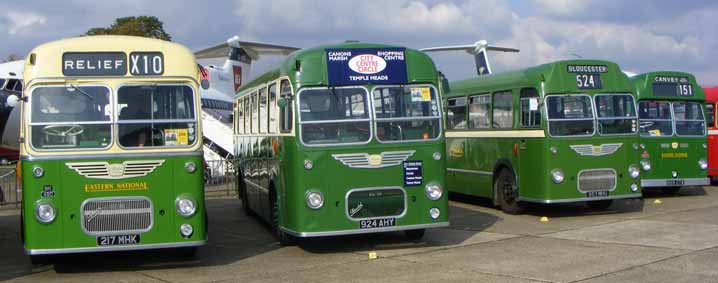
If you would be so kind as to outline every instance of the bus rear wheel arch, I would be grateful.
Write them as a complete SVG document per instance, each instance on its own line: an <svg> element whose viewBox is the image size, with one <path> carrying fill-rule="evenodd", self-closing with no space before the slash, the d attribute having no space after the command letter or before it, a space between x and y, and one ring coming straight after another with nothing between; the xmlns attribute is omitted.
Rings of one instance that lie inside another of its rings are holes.
<svg viewBox="0 0 718 283"><path fill-rule="evenodd" d="M293 236L285 232L281 229L279 224L280 210L280 205L276 190L273 184L271 184L269 190L270 225L272 232L282 246L288 246L295 245L297 241L296 237Z"/></svg>
<svg viewBox="0 0 718 283"><path fill-rule="evenodd" d="M507 167L503 166L498 168L497 172L494 175L493 187L495 199L495 203L499 205L502 211L508 214L521 214L524 209L523 204L519 202L519 190L515 175L513 171Z"/></svg>

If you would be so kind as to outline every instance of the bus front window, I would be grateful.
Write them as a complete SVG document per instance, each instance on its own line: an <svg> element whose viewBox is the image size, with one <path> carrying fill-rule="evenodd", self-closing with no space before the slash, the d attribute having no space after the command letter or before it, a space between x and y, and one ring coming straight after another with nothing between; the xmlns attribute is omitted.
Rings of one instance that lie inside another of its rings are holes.
<svg viewBox="0 0 718 283"><path fill-rule="evenodd" d="M673 111L675 119L675 124L676 134L680 136L701 136L705 135L705 122L700 103L696 102L673 102Z"/></svg>
<svg viewBox="0 0 718 283"><path fill-rule="evenodd" d="M597 116L599 134L605 135L626 134L632 134L637 132L637 118L633 96L629 94L599 94L594 97Z"/></svg>
<svg viewBox="0 0 718 283"><path fill-rule="evenodd" d="M300 112L301 136L303 143L310 145L345 144L354 143L367 143L370 138L370 122L366 89L357 87L348 87L350 88L306 89L300 91L298 99Z"/></svg>
<svg viewBox="0 0 718 283"><path fill-rule="evenodd" d="M441 119L440 115L437 95L433 87L427 86L398 86L394 87L376 87L373 92L374 109L376 120L377 137L379 141L403 141L436 139L440 134L440 125Z"/></svg>
<svg viewBox="0 0 718 283"><path fill-rule="evenodd" d="M80 149L107 148L111 142L111 109L109 100L110 92L108 88L103 86L83 86L70 85L66 86L39 87L35 88L30 96L30 120L32 145L35 149L42 150L75 148Z"/></svg>
<svg viewBox="0 0 718 283"><path fill-rule="evenodd" d="M639 101L640 132L641 136L649 137L664 136L673 136L673 131L672 118L670 106L670 102L664 101Z"/></svg>
<svg viewBox="0 0 718 283"><path fill-rule="evenodd" d="M118 124L119 142L122 147L135 148L140 147L177 146L181 147L194 144L197 138L193 91L191 87L183 85L134 85L120 87L118 91Z"/></svg>
<svg viewBox="0 0 718 283"><path fill-rule="evenodd" d="M580 136L593 135L594 131L594 122L591 98L587 95L548 95L546 98L547 110L549 125L549 134L552 136Z"/></svg>

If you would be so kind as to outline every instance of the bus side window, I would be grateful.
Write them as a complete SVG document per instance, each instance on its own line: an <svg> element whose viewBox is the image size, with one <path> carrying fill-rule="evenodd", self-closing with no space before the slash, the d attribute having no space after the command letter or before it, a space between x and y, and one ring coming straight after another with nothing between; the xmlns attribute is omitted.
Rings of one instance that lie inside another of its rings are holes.
<svg viewBox="0 0 718 283"><path fill-rule="evenodd" d="M521 90L520 99L520 126L523 128L539 128L541 124L541 113L539 109L539 99L537 90L533 88L525 88Z"/></svg>
<svg viewBox="0 0 718 283"><path fill-rule="evenodd" d="M235 116L236 133L239 134L243 134L244 132L244 112L243 99L239 99L238 98L235 112L237 113Z"/></svg>
<svg viewBox="0 0 718 283"><path fill-rule="evenodd" d="M256 91L252 93L251 93L250 97L251 119L250 124L251 122L251 133L255 134L259 132L258 113L257 100L257 93Z"/></svg>
<svg viewBox="0 0 718 283"><path fill-rule="evenodd" d="M243 100L244 114L244 122L243 120L244 125L244 129L245 129L243 133L246 134L250 133L251 129L251 119L250 102L246 95L241 99Z"/></svg>
<svg viewBox="0 0 718 283"><path fill-rule="evenodd" d="M492 128L513 128L513 96L511 91L510 91L495 92L493 95L493 109L492 113L493 117L493 121Z"/></svg>
<svg viewBox="0 0 718 283"><path fill-rule="evenodd" d="M715 114L714 105L711 103L705 105L706 112L706 116L707 128L714 128L715 126Z"/></svg>
<svg viewBox="0 0 718 283"><path fill-rule="evenodd" d="M476 129L483 129L490 128L490 117L489 113L490 107L490 95L488 94L479 95L473 96L469 98L469 128Z"/></svg>
<svg viewBox="0 0 718 283"><path fill-rule="evenodd" d="M276 102L277 100L276 96L277 92L276 87L277 87L276 83L272 83L269 87L269 105L268 109L269 113L269 133L277 133L277 104Z"/></svg>
<svg viewBox="0 0 718 283"><path fill-rule="evenodd" d="M292 131L293 121L293 113L292 111L294 102L291 99L292 95L292 91L290 83L288 80L285 79L280 82L280 97L285 99L287 101L287 105L281 109L280 114L280 131L284 133Z"/></svg>
<svg viewBox="0 0 718 283"><path fill-rule="evenodd" d="M259 132L263 134L267 133L268 121L267 103L268 103L267 91L266 87L263 87L259 89Z"/></svg>
<svg viewBox="0 0 718 283"><path fill-rule="evenodd" d="M461 97L457 98L447 99L447 125L448 129L466 129L466 97Z"/></svg>

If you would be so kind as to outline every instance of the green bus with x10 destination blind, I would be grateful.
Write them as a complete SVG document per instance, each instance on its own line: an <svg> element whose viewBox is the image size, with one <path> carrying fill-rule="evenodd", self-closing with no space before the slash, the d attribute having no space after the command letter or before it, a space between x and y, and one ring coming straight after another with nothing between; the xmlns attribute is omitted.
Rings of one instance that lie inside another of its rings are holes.
<svg viewBox="0 0 718 283"><path fill-rule="evenodd" d="M521 70L484 76L451 83L449 92L445 95L446 123L447 188L451 192L490 198L507 213L521 213L524 203L560 203L585 202L591 207L608 208L614 199L641 198L638 129L636 101L630 80L615 63L597 60L570 60L555 62Z"/></svg>
<svg viewBox="0 0 718 283"><path fill-rule="evenodd" d="M422 52L398 46L349 42L296 51L288 56L279 67L262 75L241 88L236 98L234 114L235 150L239 195L246 213L257 215L269 222L281 244L292 244L297 237L331 236L404 230L410 238L421 238L427 228L448 226L448 199L444 189L445 158L440 95L440 75L431 59Z"/></svg>
<svg viewBox="0 0 718 283"><path fill-rule="evenodd" d="M695 186L706 185L710 183L706 173L708 168L706 126L703 107L705 100L703 89L697 84L694 76L688 73L663 71L646 73L631 78L638 98L641 160L642 173L641 188L659 188L667 193L676 194L682 186Z"/></svg>

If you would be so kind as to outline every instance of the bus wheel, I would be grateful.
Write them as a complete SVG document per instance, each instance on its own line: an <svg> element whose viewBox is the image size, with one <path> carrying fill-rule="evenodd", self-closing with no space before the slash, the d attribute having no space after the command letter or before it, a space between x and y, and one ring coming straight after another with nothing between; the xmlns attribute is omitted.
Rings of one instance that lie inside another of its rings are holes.
<svg viewBox="0 0 718 283"><path fill-rule="evenodd" d="M239 187L240 185L239 192L239 196L241 199L242 208L245 215L250 217L255 215L253 211L251 210L247 193L246 184L242 178L240 178L239 181Z"/></svg>
<svg viewBox="0 0 718 283"><path fill-rule="evenodd" d="M613 201L614 200L598 200L596 201L592 201L586 202L586 204L589 208L599 210L605 210L609 208L612 205Z"/></svg>
<svg viewBox="0 0 718 283"><path fill-rule="evenodd" d="M407 230L404 232L407 238L408 238L411 240L418 240L422 239L425 233L426 229L416 229L412 230Z"/></svg>
<svg viewBox="0 0 718 283"><path fill-rule="evenodd" d="M681 187L677 186L673 187L669 187L663 188L663 190L664 194L669 195L676 195L680 191Z"/></svg>
<svg viewBox="0 0 718 283"><path fill-rule="evenodd" d="M273 187L270 192L271 210L271 225L272 231L275 236L279 242L283 246L290 246L296 244L296 238L293 236L283 231L279 226L279 202L276 197L276 192L275 194Z"/></svg>
<svg viewBox="0 0 718 283"><path fill-rule="evenodd" d="M502 211L508 214L519 214L523 212L523 206L518 201L518 188L514 174L510 170L503 168L499 173L494 183L494 188Z"/></svg>

